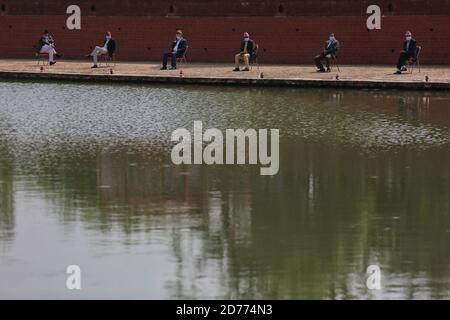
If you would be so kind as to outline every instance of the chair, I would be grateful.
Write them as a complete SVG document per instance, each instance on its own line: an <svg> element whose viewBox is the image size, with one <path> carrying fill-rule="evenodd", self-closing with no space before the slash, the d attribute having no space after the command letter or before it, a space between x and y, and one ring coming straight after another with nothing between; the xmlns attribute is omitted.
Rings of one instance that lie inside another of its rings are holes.
<svg viewBox="0 0 450 320"><path fill-rule="evenodd" d="M177 56L176 60L177 64L179 64L184 63L186 66L187 62L187 52L189 47L187 45L186 48L182 56Z"/></svg>
<svg viewBox="0 0 450 320"><path fill-rule="evenodd" d="M338 55L334 56L330 54L329 53L326 57L328 60L330 64L330 73L334 65L335 66L336 66L339 73L340 71L338 60Z"/></svg>
<svg viewBox="0 0 450 320"><path fill-rule="evenodd" d="M250 69L252 70L254 65L256 65L259 71L259 63L258 59L259 45L257 44L255 44L255 47L251 56L250 57Z"/></svg>
<svg viewBox="0 0 450 320"><path fill-rule="evenodd" d="M37 64L38 66L41 64L41 60L43 66L48 65L49 54L47 53L41 53L37 52L36 51L35 56L37 60Z"/></svg>
<svg viewBox="0 0 450 320"><path fill-rule="evenodd" d="M116 66L115 53L109 54L110 53L106 53L99 56L99 64L101 67L102 62L104 63L106 67L108 67L110 62L112 62L114 67Z"/></svg>
<svg viewBox="0 0 450 320"><path fill-rule="evenodd" d="M409 71L410 74L412 74L415 66L417 66L419 70L419 74L421 71L420 60L420 56L422 49L421 45L420 47L419 45L416 50L416 58L409 58L407 61L407 65L410 66Z"/></svg>

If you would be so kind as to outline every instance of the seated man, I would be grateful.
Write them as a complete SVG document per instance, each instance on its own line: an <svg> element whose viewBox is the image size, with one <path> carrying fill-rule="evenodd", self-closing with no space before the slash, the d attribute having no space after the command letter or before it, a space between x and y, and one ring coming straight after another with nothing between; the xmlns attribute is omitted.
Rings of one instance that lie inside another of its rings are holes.
<svg viewBox="0 0 450 320"><path fill-rule="evenodd" d="M87 55L87 57L93 57L93 66L90 68L98 68L98 57L107 54L111 57L112 57L116 49L116 43L112 36L111 32L107 31L104 43L102 47L96 46L92 52L91 54Z"/></svg>
<svg viewBox="0 0 450 320"><path fill-rule="evenodd" d="M416 60L417 58L417 44L416 40L412 38L412 33L408 30L405 35L405 40L403 46L403 51L401 51L399 59L397 66L397 70L394 74L401 74L403 70L404 71L407 71L406 65L406 61L410 59Z"/></svg>
<svg viewBox="0 0 450 320"><path fill-rule="evenodd" d="M177 67L176 62L177 64L177 58L179 58L183 57L187 49L187 40L183 38L183 35L182 30L178 29L176 31L176 38L172 44L171 49L171 51L168 51L164 52L163 57L163 65L161 69L162 70L167 70L168 57L169 58L171 58L171 66L170 70L175 70Z"/></svg>
<svg viewBox="0 0 450 320"><path fill-rule="evenodd" d="M249 33L245 32L244 35L244 39L242 43L241 44L240 52L239 53L235 55L235 67L232 71L241 71L239 66L241 61L243 61L245 66L246 67L242 70L244 71L248 71L250 70L249 65L250 59L253 54L255 45L254 46L254 41L250 39Z"/></svg>
<svg viewBox="0 0 450 320"><path fill-rule="evenodd" d="M325 72L325 71L329 72L331 71L330 66L330 60L335 58L337 57L337 53L340 47L340 42L336 39L334 34L332 33L329 37L325 44L323 51L320 55L316 56L314 60L316 65L318 69L317 72ZM324 59L326 63L327 70L325 70L323 65L322 62Z"/></svg>
<svg viewBox="0 0 450 320"><path fill-rule="evenodd" d="M50 66L55 64L54 57L61 57L57 53L55 48L54 41L53 37L50 35L49 31L45 30L39 41L37 48L37 53L42 54L48 54L49 62Z"/></svg>

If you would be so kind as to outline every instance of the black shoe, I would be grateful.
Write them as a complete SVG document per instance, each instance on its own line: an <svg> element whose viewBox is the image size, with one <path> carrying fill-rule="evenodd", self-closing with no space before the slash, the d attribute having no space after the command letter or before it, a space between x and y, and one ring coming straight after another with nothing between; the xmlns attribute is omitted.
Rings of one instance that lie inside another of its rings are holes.
<svg viewBox="0 0 450 320"><path fill-rule="evenodd" d="M407 70L406 66L403 66L401 69L402 72L406 72Z"/></svg>
<svg viewBox="0 0 450 320"><path fill-rule="evenodd" d="M318 69L317 72L321 73L325 73L327 71L324 69Z"/></svg>
<svg viewBox="0 0 450 320"><path fill-rule="evenodd" d="M250 71L250 69L249 68L245 68L241 71Z"/></svg>
<svg viewBox="0 0 450 320"><path fill-rule="evenodd" d="M85 58L89 58L89 59L93 57L91 56L93 55L89 54L84 56Z"/></svg>
<svg viewBox="0 0 450 320"><path fill-rule="evenodd" d="M97 68L99 67L96 65L94 65L90 68L94 68L92 69Z"/></svg>
<svg viewBox="0 0 450 320"><path fill-rule="evenodd" d="M397 70L394 74L399 75L403 74L402 73L401 70Z"/></svg>
<svg viewBox="0 0 450 320"><path fill-rule="evenodd" d="M160 70L167 70L167 67L161 67Z"/></svg>
<svg viewBox="0 0 450 320"><path fill-rule="evenodd" d="M176 70L178 68L176 67L170 67L169 70Z"/></svg>
<svg viewBox="0 0 450 320"><path fill-rule="evenodd" d="M48 64L51 66L55 64L57 63L54 61L53 61Z"/></svg>
<svg viewBox="0 0 450 320"><path fill-rule="evenodd" d="M239 68L236 68L231 71L238 72L241 70Z"/></svg>
<svg viewBox="0 0 450 320"><path fill-rule="evenodd" d="M331 72L331 68L327 68L326 71L326 72L330 73L328 72Z"/></svg>

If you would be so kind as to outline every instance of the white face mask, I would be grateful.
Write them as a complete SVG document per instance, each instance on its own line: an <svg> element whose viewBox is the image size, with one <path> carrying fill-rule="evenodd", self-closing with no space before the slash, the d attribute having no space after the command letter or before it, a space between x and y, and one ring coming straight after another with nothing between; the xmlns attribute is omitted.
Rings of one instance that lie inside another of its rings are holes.
<svg viewBox="0 0 450 320"><path fill-rule="evenodd" d="M111 36L106 36L106 39L109 40L111 39Z"/></svg>
<svg viewBox="0 0 450 320"><path fill-rule="evenodd" d="M181 35L177 35L176 38L178 40L180 40L182 38Z"/></svg>
<svg viewBox="0 0 450 320"><path fill-rule="evenodd" d="M334 41L335 39L335 37L331 37L333 36L329 37L330 42L331 41Z"/></svg>
<svg viewBox="0 0 450 320"><path fill-rule="evenodd" d="M249 37L245 37L244 39L245 41L249 41Z"/></svg>
<svg viewBox="0 0 450 320"><path fill-rule="evenodd" d="M406 39L408 41L409 41L413 38L411 36L407 36Z"/></svg>

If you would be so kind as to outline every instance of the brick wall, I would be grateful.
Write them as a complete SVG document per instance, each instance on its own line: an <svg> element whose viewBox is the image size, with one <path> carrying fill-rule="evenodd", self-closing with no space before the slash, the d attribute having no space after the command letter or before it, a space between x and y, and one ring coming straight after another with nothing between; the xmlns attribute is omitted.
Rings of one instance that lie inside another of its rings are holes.
<svg viewBox="0 0 450 320"><path fill-rule="evenodd" d="M155 17L133 16L83 16L82 21L82 30L70 31L65 29L66 15L37 16L3 15L0 18L0 57L23 58L32 58L34 53L33 47L44 29L49 29L56 39L58 50L68 58L80 58L89 52L93 46L101 44L106 30L111 30L118 43L118 60L160 60L162 51L167 49L172 40L175 28L182 28L189 43L190 60L194 61L217 62L232 62L234 54L238 51L243 32L248 31L261 48L261 63L311 63L314 55L319 53L329 33L335 32L342 45L340 56L340 63L371 64L395 64L402 45L404 32L409 28L423 47L422 64L450 64L450 15L444 16L435 15L425 16L385 16L382 20L382 30L372 31L366 30L366 16L344 16L252 17Z"/></svg>

